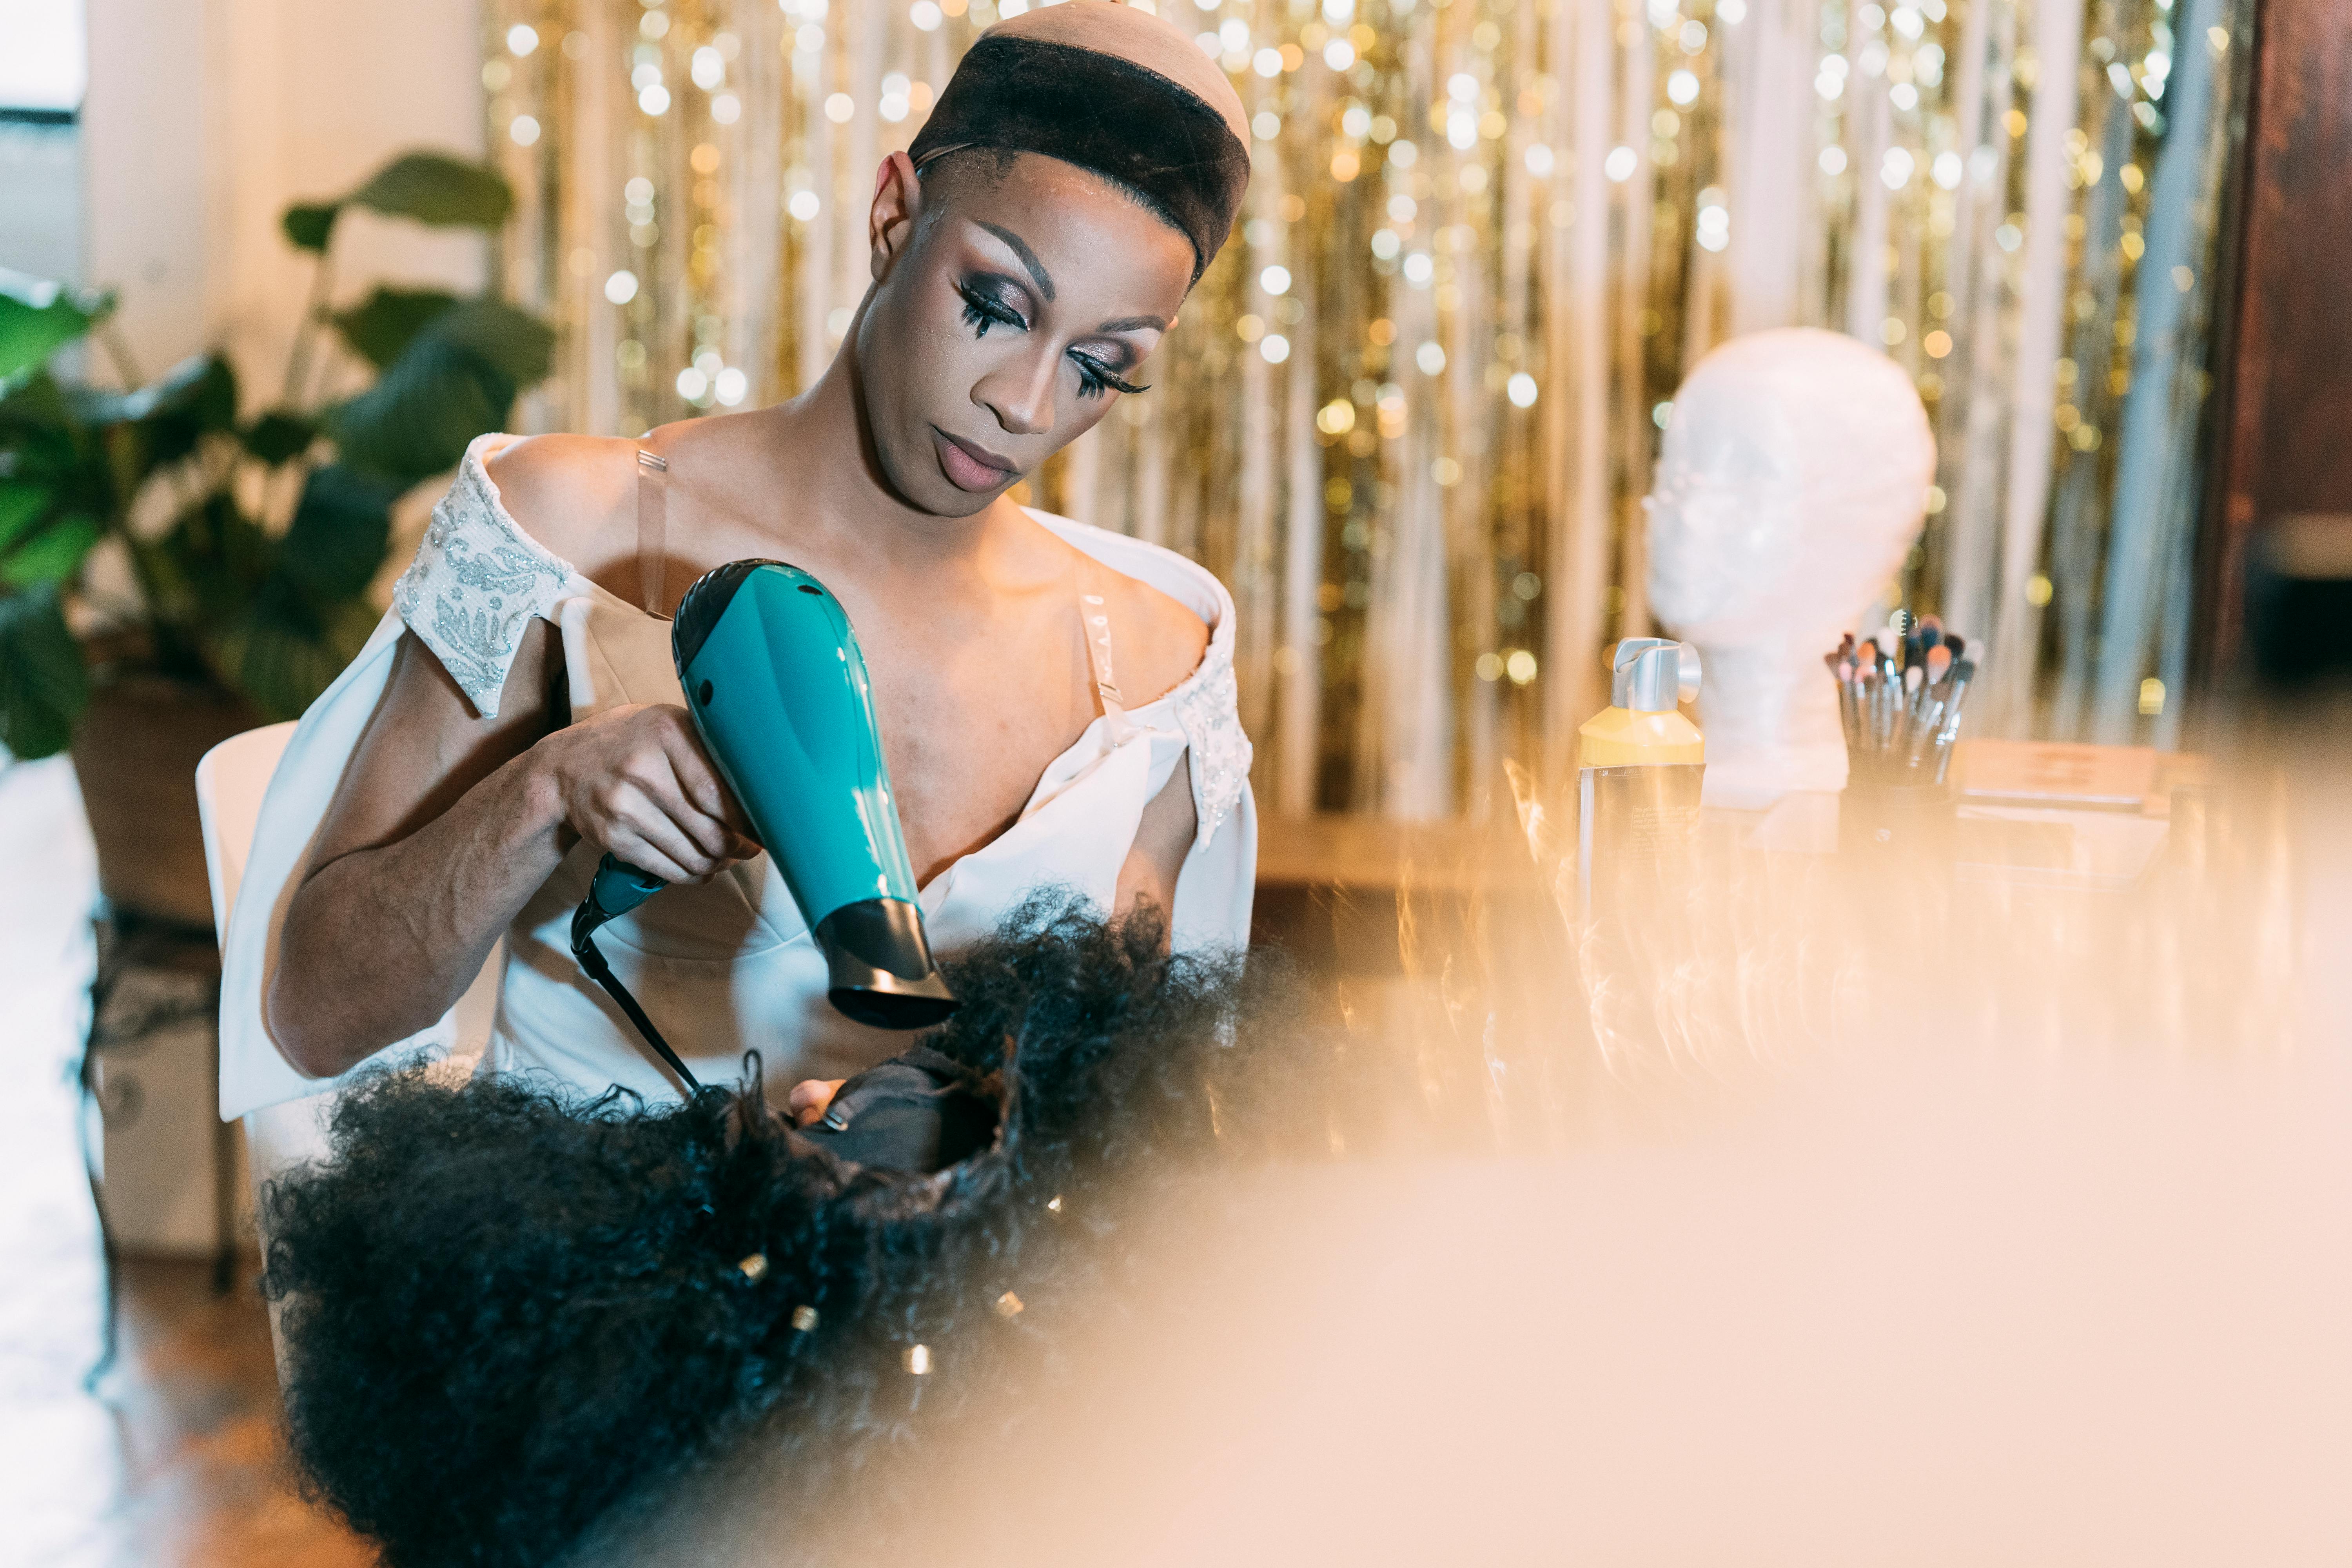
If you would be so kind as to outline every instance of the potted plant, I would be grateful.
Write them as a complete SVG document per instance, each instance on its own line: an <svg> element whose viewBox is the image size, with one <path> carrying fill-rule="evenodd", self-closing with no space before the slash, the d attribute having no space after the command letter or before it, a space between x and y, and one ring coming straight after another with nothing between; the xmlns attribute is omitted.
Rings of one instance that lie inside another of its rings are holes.
<svg viewBox="0 0 2352 1568"><path fill-rule="evenodd" d="M233 368L219 354L199 354L146 381L107 324L113 297L0 272L0 748L22 760L72 749L99 847L102 889L117 907L197 924L210 920L192 782L194 763L212 743L253 724L299 715L365 641L381 611L368 595L390 548L394 503L413 486L453 468L473 437L505 425L517 395L547 374L553 334L541 320L499 300L380 284L350 309L331 308L332 238L340 213L353 205L431 224L496 231L513 205L504 179L485 166L429 153L408 153L341 200L289 206L281 221L288 240L312 258L313 285L277 401L247 416ZM122 385L112 389L69 378L51 364L61 350L84 342L103 349ZM323 362L341 351L373 371L356 395L330 399L317 393Z"/></svg>

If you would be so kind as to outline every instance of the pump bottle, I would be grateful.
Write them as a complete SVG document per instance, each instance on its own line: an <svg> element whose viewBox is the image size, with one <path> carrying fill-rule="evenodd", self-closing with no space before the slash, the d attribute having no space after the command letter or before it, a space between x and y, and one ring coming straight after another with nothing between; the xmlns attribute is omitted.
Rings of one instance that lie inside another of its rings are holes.
<svg viewBox="0 0 2352 1568"><path fill-rule="evenodd" d="M1696 830L1705 753L1703 734L1677 708L1696 697L1701 671L1696 648L1675 641L1644 637L1618 642L1612 657L1612 705L1579 728L1579 904L1582 919L1603 917L1661 889L1668 862L1686 856Z"/></svg>

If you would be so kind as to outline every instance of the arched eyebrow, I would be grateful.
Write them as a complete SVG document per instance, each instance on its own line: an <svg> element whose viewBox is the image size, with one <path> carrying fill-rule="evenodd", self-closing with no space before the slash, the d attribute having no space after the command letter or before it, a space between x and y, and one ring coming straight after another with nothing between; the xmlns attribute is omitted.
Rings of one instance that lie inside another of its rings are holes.
<svg viewBox="0 0 2352 1568"><path fill-rule="evenodd" d="M1159 316L1147 314L1116 319L1100 323L1096 331L1106 333L1115 333L1142 329L1166 331L1168 323Z"/></svg>
<svg viewBox="0 0 2352 1568"><path fill-rule="evenodd" d="M1055 290L1049 273L1032 249L1017 234L994 223L979 220L979 226L997 237L1010 247L1027 270L1042 296L1050 303L1055 299Z"/></svg>

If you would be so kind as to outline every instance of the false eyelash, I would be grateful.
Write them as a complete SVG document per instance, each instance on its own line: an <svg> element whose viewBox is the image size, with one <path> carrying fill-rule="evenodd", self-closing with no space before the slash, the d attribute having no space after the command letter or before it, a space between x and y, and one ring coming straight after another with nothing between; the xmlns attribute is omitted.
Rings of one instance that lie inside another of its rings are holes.
<svg viewBox="0 0 2352 1568"><path fill-rule="evenodd" d="M1116 390L1123 394L1137 395L1150 390L1149 385L1133 384L1114 374L1106 367L1087 356L1073 354L1071 358L1078 367L1080 378L1080 395L1087 397L1098 396L1107 390Z"/></svg>
<svg viewBox="0 0 2352 1568"><path fill-rule="evenodd" d="M965 302L962 319L974 329L976 337L984 338L990 326L1000 325L1025 328L1026 323L1019 314L999 301L960 283L955 289Z"/></svg>

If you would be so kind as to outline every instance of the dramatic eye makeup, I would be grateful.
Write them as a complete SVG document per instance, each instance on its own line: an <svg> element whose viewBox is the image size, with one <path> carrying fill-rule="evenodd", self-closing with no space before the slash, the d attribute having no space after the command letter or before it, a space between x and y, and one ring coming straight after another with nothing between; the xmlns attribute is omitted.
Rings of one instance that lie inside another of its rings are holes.
<svg viewBox="0 0 2352 1568"><path fill-rule="evenodd" d="M1105 390L1115 390L1129 395L1150 390L1148 384L1135 384L1123 380L1100 362L1074 350L1068 356L1078 368L1080 376L1080 395L1087 397L1099 396Z"/></svg>
<svg viewBox="0 0 2352 1568"><path fill-rule="evenodd" d="M1001 279L975 279L957 282L954 287L964 302L963 320L974 329L976 337L984 338L990 327L1000 325L1026 331L1027 320L1001 295L986 287L992 282L1002 283Z"/></svg>
<svg viewBox="0 0 2352 1568"><path fill-rule="evenodd" d="M984 275L957 281L953 287L963 302L962 319L973 331L976 338L985 338L991 327L1001 326L1025 331L1030 326L1027 319L1005 296L1005 291L1017 287L1010 279ZM1092 354L1073 348L1066 356L1078 371L1080 397L1094 398L1109 390L1132 395L1149 391L1149 385L1132 384L1121 378L1110 364Z"/></svg>

